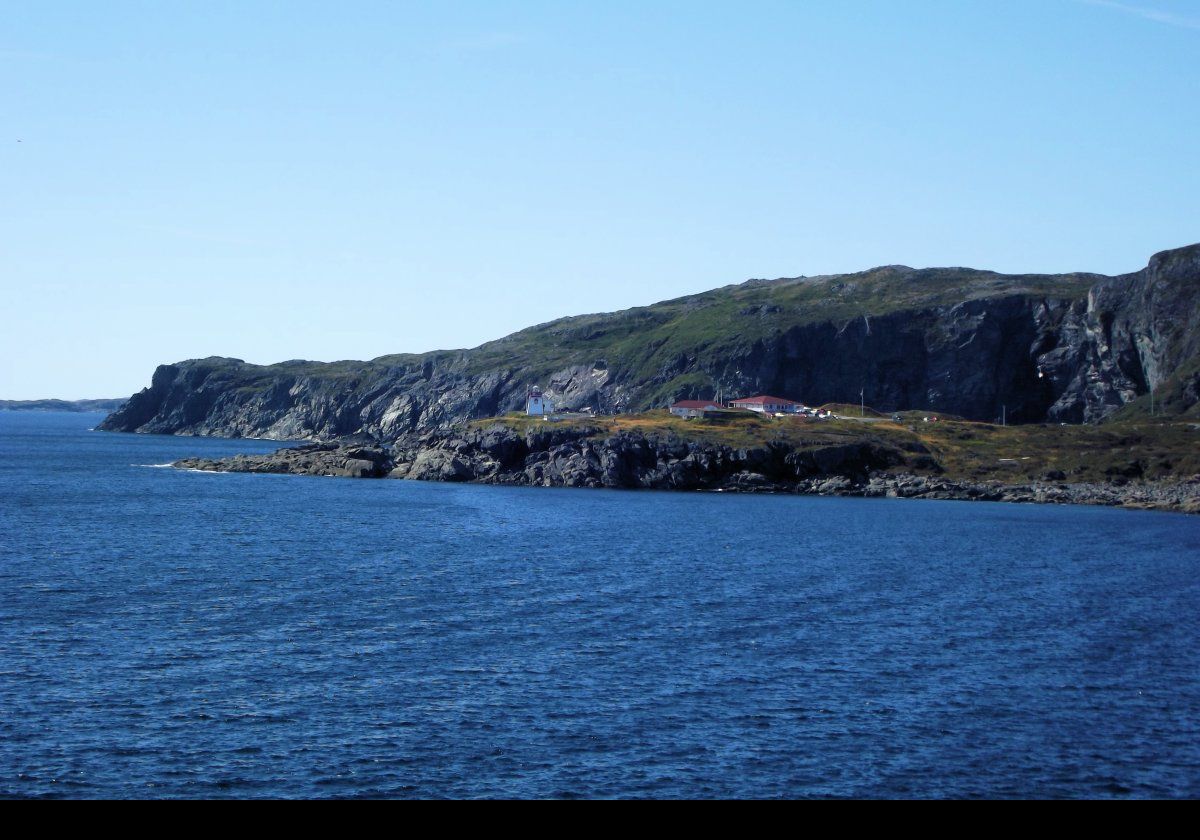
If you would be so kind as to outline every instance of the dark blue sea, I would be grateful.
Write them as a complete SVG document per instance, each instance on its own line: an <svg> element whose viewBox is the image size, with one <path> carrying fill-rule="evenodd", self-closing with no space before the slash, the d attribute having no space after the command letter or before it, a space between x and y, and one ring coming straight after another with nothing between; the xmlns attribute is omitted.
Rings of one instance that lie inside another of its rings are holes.
<svg viewBox="0 0 1200 840"><path fill-rule="evenodd" d="M1200 796L1200 517L1092 508L945 502L512 488L182 472L157 466L179 457L269 451L274 443L91 433L101 415L0 413L0 796L35 797L1188 797Z"/></svg>

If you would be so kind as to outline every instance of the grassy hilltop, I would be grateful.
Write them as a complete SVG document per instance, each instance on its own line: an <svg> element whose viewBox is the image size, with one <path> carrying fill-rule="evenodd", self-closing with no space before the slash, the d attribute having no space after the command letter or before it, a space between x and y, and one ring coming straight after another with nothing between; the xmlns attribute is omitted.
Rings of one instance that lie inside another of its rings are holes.
<svg viewBox="0 0 1200 840"><path fill-rule="evenodd" d="M885 266L854 274L751 281L641 307L615 312L568 317L531 327L469 351L469 372L476 373L512 364L513 359L536 360L530 371L541 380L589 355L637 380L652 380L680 357L706 369L719 368L724 359L736 356L757 342L767 341L791 329L829 323L837 326L906 311L919 311L1006 296L1070 298L1083 297L1100 276L1091 274L1013 275L963 268L914 269L904 266ZM662 383L648 402L662 402L690 389L712 388L714 381L710 375L688 370ZM401 355L377 358L374 363L406 363L413 357Z"/></svg>

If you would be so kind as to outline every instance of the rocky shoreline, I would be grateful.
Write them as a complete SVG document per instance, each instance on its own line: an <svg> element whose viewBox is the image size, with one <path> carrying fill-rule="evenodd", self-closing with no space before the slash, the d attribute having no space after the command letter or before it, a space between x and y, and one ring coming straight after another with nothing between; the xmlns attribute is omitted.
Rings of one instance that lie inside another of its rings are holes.
<svg viewBox="0 0 1200 840"><path fill-rule="evenodd" d="M1081 504L1200 513L1200 476L1151 481L1118 479L1108 482L1068 482L1057 476L1033 482L965 481L939 476L937 464L927 456L868 441L799 448L772 444L741 448L674 437L623 432L603 437L597 429L542 427L521 434L499 423L485 428L463 427L399 439L390 445L362 439L306 444L259 456L241 455L225 459L188 458L173 463L176 468L190 470L418 480L526 486L679 490L986 501L1051 504Z"/></svg>

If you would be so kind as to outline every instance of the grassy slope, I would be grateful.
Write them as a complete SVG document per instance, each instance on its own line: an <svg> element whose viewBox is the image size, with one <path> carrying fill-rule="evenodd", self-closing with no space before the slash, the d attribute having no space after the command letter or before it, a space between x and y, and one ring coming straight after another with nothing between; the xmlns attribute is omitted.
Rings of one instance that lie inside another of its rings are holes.
<svg viewBox="0 0 1200 840"><path fill-rule="evenodd" d="M452 350L382 356L370 361L318 362L295 360L263 367L229 359L205 360L236 375L240 388L253 392L279 376L320 377L354 388L360 379L398 367L412 369L431 362L436 366L455 361L463 362L463 374L480 374L500 369L520 369L529 381L544 381L557 372L576 364L602 364L627 380L647 382L681 358L693 358L716 367L757 340L803 325L830 323L840 327L856 319L875 317L893 312L951 306L975 299L1019 295L1079 298L1100 278L1098 274L1006 275L964 268L914 269L892 265L855 274L749 282L625 311L565 318L532 327L470 350ZM663 382L656 392L643 395L642 404L655 405L685 390L703 392L714 387L705 374L690 372Z"/></svg>
<svg viewBox="0 0 1200 840"><path fill-rule="evenodd" d="M1153 402L1154 414L1151 414L1151 395L1144 395L1122 407L1109 418L1107 422L1122 423L1151 420L1156 420L1162 415L1174 416L1178 418L1200 419L1200 403L1191 403L1184 395L1184 389L1188 381L1200 374L1200 359L1193 359L1174 372L1156 388Z"/></svg>
<svg viewBox="0 0 1200 840"><path fill-rule="evenodd" d="M644 414L555 422L594 430L597 437L631 429L648 434L673 434L685 439L724 444L740 448L779 442L801 449L868 441L904 452L907 463L900 471L929 472L913 450L926 449L950 479L1016 482L1044 479L1048 472L1061 471L1069 482L1109 481L1116 477L1160 478L1200 474L1200 423L1134 421L1096 426L1058 426L1046 425L1002 426L953 420L925 424L913 412L901 423L846 420L817 422L739 414L717 420L683 420L660 410ZM474 422L478 427L500 422L522 432L545 421L520 415L509 415L503 418Z"/></svg>
<svg viewBox="0 0 1200 840"><path fill-rule="evenodd" d="M1006 275L960 268L914 270L903 267L884 267L857 274L825 277L754 281L620 312L564 318L526 329L466 352L471 373L518 365L529 368L535 375L547 376L569 365L603 360L609 367L629 371L638 379L649 379L668 361L681 356L724 357L734 348L797 326L827 322L840 325L856 318L877 316L902 310L954 305L967 300L1010 295L1081 297L1100 278L1096 275ZM414 357L384 356L375 363L408 363Z"/></svg>

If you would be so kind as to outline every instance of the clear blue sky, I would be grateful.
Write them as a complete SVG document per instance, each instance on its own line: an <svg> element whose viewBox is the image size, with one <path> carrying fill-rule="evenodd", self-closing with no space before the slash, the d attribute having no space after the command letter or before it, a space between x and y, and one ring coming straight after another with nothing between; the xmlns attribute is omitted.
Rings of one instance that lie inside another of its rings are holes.
<svg viewBox="0 0 1200 840"><path fill-rule="evenodd" d="M1154 251L1200 240L1200 2L1071 0L673 3L481 2L4 2L0 6L0 270L5 306L0 328L0 398L121 396L143 387L159 362L217 354L264 363L299 357L327 360L469 346L557 316L630 307L751 278L850 271L881 264L968 265L1006 271L1136 271Z"/></svg>

